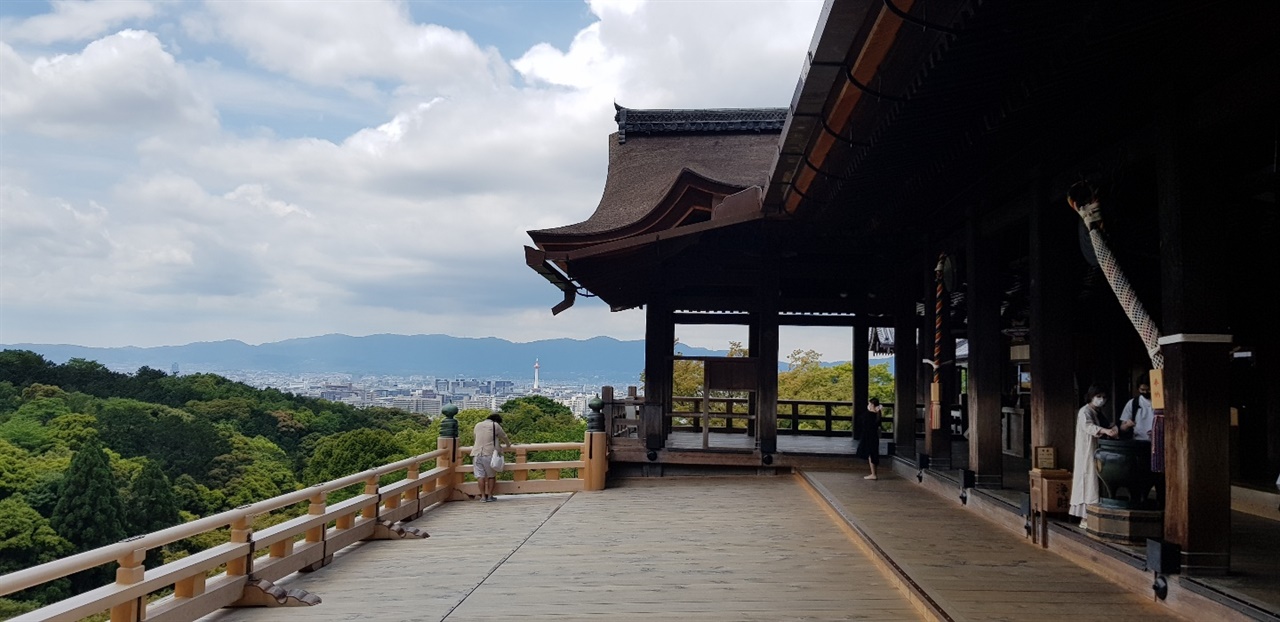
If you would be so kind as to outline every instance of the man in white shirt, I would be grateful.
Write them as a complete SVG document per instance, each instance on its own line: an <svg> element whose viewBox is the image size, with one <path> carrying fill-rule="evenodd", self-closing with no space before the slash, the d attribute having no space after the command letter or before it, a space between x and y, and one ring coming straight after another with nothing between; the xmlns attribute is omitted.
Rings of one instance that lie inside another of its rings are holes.
<svg viewBox="0 0 1280 622"><path fill-rule="evenodd" d="M488 418L477 423L474 429L474 441L472 450L474 474L478 485L481 501L488 502L496 500L493 494L496 484L496 474L490 466L490 461L494 453L501 452L503 446L511 447L510 441L501 426L502 418L500 414L494 412Z"/></svg>
<svg viewBox="0 0 1280 622"><path fill-rule="evenodd" d="M1149 384L1145 378L1140 381L1138 388L1138 395L1126 403L1121 413L1121 431L1132 430L1135 440L1150 441L1150 435L1154 415Z"/></svg>

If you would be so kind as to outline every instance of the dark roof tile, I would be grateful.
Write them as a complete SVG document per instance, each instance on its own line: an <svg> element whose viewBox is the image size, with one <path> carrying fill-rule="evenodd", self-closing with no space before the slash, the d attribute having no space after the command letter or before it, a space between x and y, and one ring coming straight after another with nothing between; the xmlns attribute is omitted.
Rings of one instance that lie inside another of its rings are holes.
<svg viewBox="0 0 1280 622"><path fill-rule="evenodd" d="M700 109L630 109L616 105L615 121L618 125L618 143L625 143L629 135L641 134L650 135L693 133L781 133L788 111L784 108Z"/></svg>

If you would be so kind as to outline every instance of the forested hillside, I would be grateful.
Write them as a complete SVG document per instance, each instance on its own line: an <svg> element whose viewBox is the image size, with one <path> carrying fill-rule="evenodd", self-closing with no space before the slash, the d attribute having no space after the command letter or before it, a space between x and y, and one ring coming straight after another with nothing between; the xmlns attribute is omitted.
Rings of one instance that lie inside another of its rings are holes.
<svg viewBox="0 0 1280 622"><path fill-rule="evenodd" d="M386 408L357 409L342 404L251 387L211 374L173 376L145 366L133 374L116 373L97 363L77 358L57 365L30 351L0 351L0 575L259 500L435 449L439 425L424 416ZM565 408L543 397L514 399L503 406L506 427L516 442L581 441L586 426ZM76 576L0 600L0 619L106 583L105 572ZM225 534L177 542L154 553L147 565L170 561L217 543ZM471 429L488 411L464 411L458 415L463 445L471 443Z"/></svg>

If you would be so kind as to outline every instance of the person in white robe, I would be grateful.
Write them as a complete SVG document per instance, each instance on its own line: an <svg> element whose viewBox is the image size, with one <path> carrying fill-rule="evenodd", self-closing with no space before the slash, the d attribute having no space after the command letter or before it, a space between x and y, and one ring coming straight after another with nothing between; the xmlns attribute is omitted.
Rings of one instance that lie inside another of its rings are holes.
<svg viewBox="0 0 1280 622"><path fill-rule="evenodd" d="M1080 528L1087 529L1087 505L1098 503L1100 495L1094 455L1099 437L1117 438L1120 430L1102 410L1106 402L1106 393L1097 385L1090 387L1086 396L1087 402L1078 412L1075 437L1074 468L1069 514L1081 518Z"/></svg>

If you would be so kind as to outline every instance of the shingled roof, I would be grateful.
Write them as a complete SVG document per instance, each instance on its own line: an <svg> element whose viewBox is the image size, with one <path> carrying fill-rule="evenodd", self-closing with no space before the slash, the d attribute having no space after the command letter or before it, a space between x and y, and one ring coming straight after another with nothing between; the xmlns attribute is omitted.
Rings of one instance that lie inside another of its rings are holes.
<svg viewBox="0 0 1280 622"><path fill-rule="evenodd" d="M776 134L782 131L788 110L784 108L695 109L684 110L676 109L630 109L616 105L615 121L618 125L617 142L621 144L626 142L629 134L726 133L759 132Z"/></svg>
<svg viewBox="0 0 1280 622"><path fill-rule="evenodd" d="M583 222L550 229L529 231L537 243L549 236L597 235L622 230L641 221L663 200L683 174L690 173L710 181L739 189L765 185L771 171L787 109L638 110L617 107L618 132L610 136L608 173L601 199L594 213Z"/></svg>

